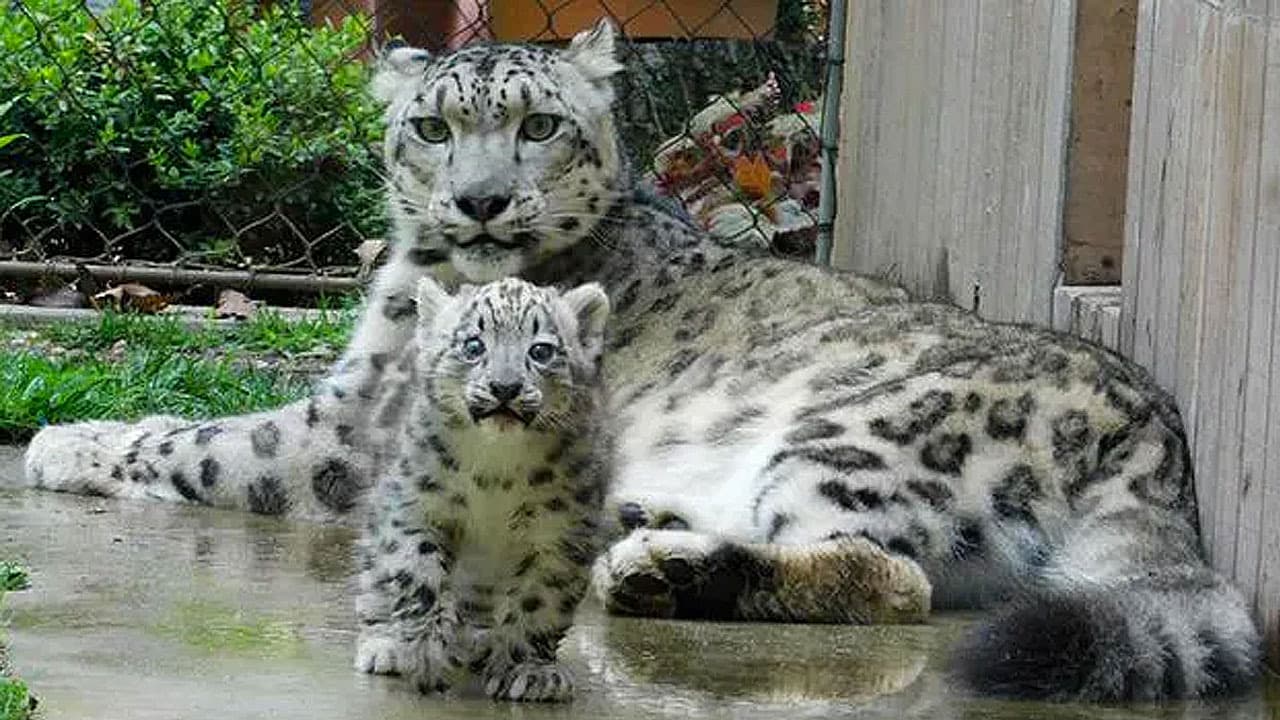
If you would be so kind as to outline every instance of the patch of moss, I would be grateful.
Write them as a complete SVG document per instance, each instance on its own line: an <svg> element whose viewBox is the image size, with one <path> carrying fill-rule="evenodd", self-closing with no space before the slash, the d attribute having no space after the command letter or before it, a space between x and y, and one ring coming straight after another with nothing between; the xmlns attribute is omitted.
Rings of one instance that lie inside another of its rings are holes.
<svg viewBox="0 0 1280 720"><path fill-rule="evenodd" d="M302 653L302 642L291 625L271 618L255 616L243 610L207 601L193 601L177 604L167 621L156 626L155 630L165 636L173 638L187 645L210 652L226 652L270 657L293 656Z"/></svg>
<svg viewBox="0 0 1280 720"><path fill-rule="evenodd" d="M33 704L32 699L24 683L15 679L0 677L0 720L28 720Z"/></svg>
<svg viewBox="0 0 1280 720"><path fill-rule="evenodd" d="M29 574L26 568L12 561L0 561L0 598L6 592L22 590L29 587Z"/></svg>

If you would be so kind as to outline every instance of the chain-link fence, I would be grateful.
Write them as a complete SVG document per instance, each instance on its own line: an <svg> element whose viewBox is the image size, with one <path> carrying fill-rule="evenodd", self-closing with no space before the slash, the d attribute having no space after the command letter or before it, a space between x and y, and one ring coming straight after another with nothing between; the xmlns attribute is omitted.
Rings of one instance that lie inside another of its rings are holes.
<svg viewBox="0 0 1280 720"><path fill-rule="evenodd" d="M48 261L346 276L358 270L356 247L383 234L380 109L364 90L378 48L394 37L439 52L476 40L562 42L603 14L611 16L624 35L617 111L633 165L713 231L772 243L781 253L810 254L818 192L818 120L826 0L303 0L8 0L0 9L0 262Z"/></svg>

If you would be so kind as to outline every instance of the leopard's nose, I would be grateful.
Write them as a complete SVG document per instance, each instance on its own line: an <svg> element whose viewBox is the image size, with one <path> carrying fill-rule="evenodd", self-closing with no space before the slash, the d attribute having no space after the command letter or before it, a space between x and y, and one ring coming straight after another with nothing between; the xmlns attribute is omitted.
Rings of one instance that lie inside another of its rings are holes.
<svg viewBox="0 0 1280 720"><path fill-rule="evenodd" d="M500 403L505 404L518 397L523 388L522 383L506 383L492 382L489 387L491 394Z"/></svg>
<svg viewBox="0 0 1280 720"><path fill-rule="evenodd" d="M466 195L457 197L456 203L460 211L465 215L479 222L486 222L498 216L510 205L511 199L510 195Z"/></svg>

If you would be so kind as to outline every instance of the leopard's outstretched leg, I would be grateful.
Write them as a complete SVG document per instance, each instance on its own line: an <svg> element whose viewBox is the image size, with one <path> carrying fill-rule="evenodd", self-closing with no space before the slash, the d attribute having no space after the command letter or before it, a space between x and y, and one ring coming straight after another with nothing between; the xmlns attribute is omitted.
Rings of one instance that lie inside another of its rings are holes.
<svg viewBox="0 0 1280 720"><path fill-rule="evenodd" d="M929 615L931 587L922 569L911 559L887 552L863 537L844 537L808 544L743 543L689 531L639 529L614 545L596 561L592 576L597 594L611 613L672 618L790 622L883 624L921 622Z"/></svg>
<svg viewBox="0 0 1280 720"><path fill-rule="evenodd" d="M413 333L416 310L413 300L418 278L440 268L423 262L441 259L402 245L376 278L348 348L329 374L317 383L310 397L271 411L200 421L164 416L147 417L135 423L97 421L44 428L33 439L24 457L28 483L49 490L113 497L158 499L248 510L268 515L331 516L349 513L367 487L377 424L373 416L390 373L401 372L400 358Z"/></svg>

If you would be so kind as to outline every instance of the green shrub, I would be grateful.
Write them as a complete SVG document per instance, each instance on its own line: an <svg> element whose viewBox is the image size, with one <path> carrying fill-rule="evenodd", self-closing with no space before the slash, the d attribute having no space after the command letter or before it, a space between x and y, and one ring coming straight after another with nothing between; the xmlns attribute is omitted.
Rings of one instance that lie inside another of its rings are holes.
<svg viewBox="0 0 1280 720"><path fill-rule="evenodd" d="M96 17L82 0L19 0L0 4L0 97L15 101L0 123L0 134L26 136L0 150L0 252L33 249L37 255L111 256L160 261L186 260L227 265L274 265L306 257L314 265L351 264L358 239L380 233L383 224L377 143L381 133L379 108L364 90L369 70L358 56L368 43L366 20L352 16L336 27L310 27L283 3L260 6L252 0L119 0Z"/></svg>

